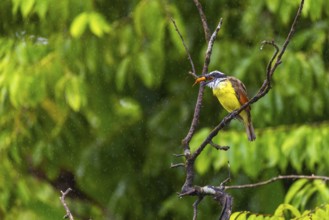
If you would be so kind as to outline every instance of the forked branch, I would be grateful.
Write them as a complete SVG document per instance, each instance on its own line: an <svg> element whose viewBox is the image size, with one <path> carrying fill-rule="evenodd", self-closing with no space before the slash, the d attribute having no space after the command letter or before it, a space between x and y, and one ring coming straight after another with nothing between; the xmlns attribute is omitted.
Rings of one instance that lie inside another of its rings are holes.
<svg viewBox="0 0 329 220"><path fill-rule="evenodd" d="M71 191L73 190L70 188L68 188L65 192L61 191L61 195L60 200L64 208L65 208L66 214L64 217L66 219L68 218L70 220L74 220L74 218L67 204L66 203L65 198L67 194Z"/></svg>

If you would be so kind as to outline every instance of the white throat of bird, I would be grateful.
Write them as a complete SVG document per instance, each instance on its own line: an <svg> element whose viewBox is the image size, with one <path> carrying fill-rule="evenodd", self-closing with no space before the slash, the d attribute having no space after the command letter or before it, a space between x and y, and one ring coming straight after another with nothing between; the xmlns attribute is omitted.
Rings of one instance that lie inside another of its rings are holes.
<svg viewBox="0 0 329 220"><path fill-rule="evenodd" d="M213 89L218 87L220 83L225 81L228 79L226 78L216 78L218 79L214 79L214 80L209 82L209 83L206 84L207 86Z"/></svg>

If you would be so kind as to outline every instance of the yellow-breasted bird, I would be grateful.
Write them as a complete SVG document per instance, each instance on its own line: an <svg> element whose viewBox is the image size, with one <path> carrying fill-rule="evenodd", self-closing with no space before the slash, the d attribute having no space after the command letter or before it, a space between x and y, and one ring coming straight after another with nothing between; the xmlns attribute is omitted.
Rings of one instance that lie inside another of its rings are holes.
<svg viewBox="0 0 329 220"><path fill-rule="evenodd" d="M196 79L195 84L206 80L206 85L212 89L214 94L217 98L223 107L229 112L239 109L244 103L248 102L249 98L248 100L246 89L244 85L241 81L236 78L231 76L227 76L223 73L216 70ZM256 139L254 129L252 124L250 111L252 107L248 106L236 117L244 123L249 142Z"/></svg>

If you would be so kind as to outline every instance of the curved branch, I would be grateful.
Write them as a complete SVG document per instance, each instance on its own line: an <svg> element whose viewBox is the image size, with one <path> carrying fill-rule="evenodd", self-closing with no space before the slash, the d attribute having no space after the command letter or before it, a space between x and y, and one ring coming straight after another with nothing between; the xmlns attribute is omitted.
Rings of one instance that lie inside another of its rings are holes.
<svg viewBox="0 0 329 220"><path fill-rule="evenodd" d="M253 188L269 184L279 180L288 179L309 179L313 180L318 179L326 181L329 181L329 177L325 176L317 176L313 175L309 176L305 175L287 175L283 176L280 176L274 177L265 181L260 182L252 184L239 185L231 186L224 186L225 190L230 189L238 189L249 188Z"/></svg>
<svg viewBox="0 0 329 220"><path fill-rule="evenodd" d="M198 10L202 23L203 29L204 29L205 39L207 43L210 39L210 31L208 26L206 17L203 11L202 6L198 0L194 0L194 2Z"/></svg>

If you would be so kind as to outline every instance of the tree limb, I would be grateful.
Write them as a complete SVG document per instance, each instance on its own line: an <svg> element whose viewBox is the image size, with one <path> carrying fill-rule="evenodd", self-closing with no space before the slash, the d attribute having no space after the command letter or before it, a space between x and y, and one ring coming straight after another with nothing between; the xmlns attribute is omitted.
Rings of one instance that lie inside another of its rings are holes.
<svg viewBox="0 0 329 220"><path fill-rule="evenodd" d="M171 20L174 26L176 31L181 39L182 42L186 52L188 56L188 59L191 65L192 71L193 72L188 72L193 76L195 77L193 78L197 78L196 72L192 58L186 45L183 37L179 30L175 21L171 16Z"/></svg>
<svg viewBox="0 0 329 220"><path fill-rule="evenodd" d="M206 42L208 42L210 38L210 33L209 26L208 26L206 17L203 11L202 6L199 2L198 0L194 0L194 2L198 10L202 23L203 28L204 30L205 38Z"/></svg>
<svg viewBox="0 0 329 220"><path fill-rule="evenodd" d="M71 191L73 190L70 188L68 188L65 192L61 191L61 195L60 200L66 211L66 215L64 217L65 219L68 218L71 220L74 220L74 218L70 211L70 210L65 201L65 198L67 194Z"/></svg>
<svg viewBox="0 0 329 220"><path fill-rule="evenodd" d="M313 180L318 179L326 181L329 181L329 177L325 176L319 176L313 175L309 176L305 175L287 175L283 176L279 175L281 176L274 177L265 181L260 182L252 184L248 184L231 186L224 186L225 190L230 189L238 189L249 188L253 188L269 184L279 180L288 179L309 179Z"/></svg>

